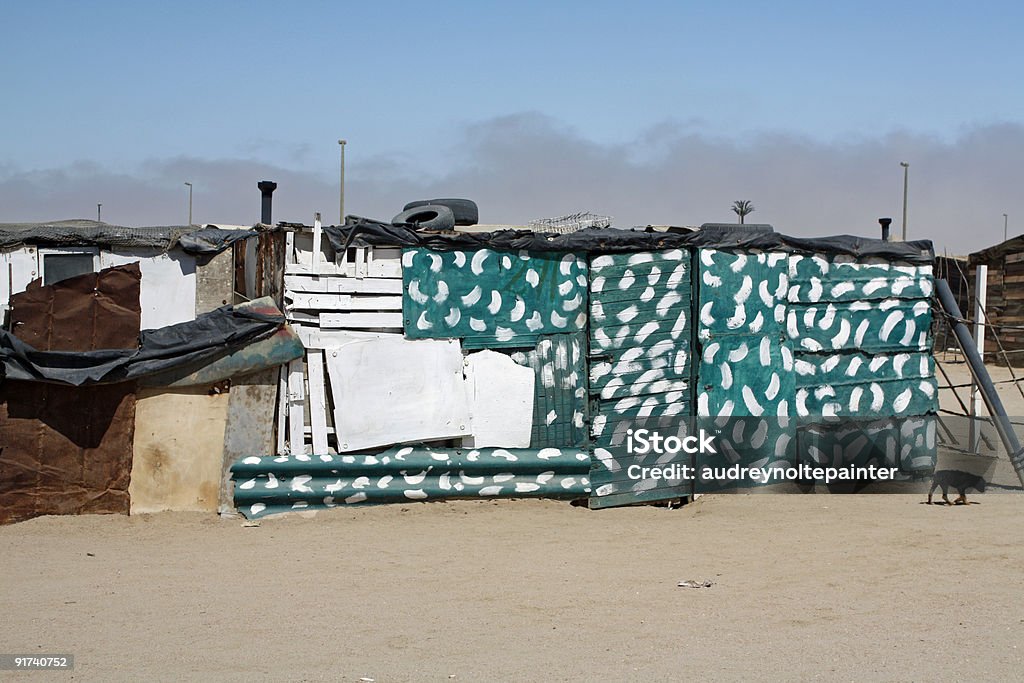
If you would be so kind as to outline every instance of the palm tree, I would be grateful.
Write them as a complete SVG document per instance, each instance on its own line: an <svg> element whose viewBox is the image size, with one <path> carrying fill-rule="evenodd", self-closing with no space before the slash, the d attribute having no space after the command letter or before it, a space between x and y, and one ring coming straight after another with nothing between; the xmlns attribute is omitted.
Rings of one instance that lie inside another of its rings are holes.
<svg viewBox="0 0 1024 683"><path fill-rule="evenodd" d="M738 215L740 224L744 224L744 218L755 210L754 205L748 200L738 200L733 202L732 211Z"/></svg>

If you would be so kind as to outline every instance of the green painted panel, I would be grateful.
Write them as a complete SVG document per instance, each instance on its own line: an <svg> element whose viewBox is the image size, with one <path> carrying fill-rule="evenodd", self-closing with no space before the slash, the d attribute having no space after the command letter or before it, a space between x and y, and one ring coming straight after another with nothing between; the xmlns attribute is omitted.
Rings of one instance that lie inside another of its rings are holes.
<svg viewBox="0 0 1024 683"><path fill-rule="evenodd" d="M585 447L587 440L586 424L588 408L586 359L585 355L586 341L585 333L541 336L535 349L528 352L517 351L510 355L515 362L533 369L536 377L535 386L534 413L531 440L531 448L560 447Z"/></svg>
<svg viewBox="0 0 1024 683"><path fill-rule="evenodd" d="M904 474L926 473L933 470L936 462L936 439L937 419L933 414L905 418L889 417L867 421L843 421L836 423L816 423L802 426L799 432L800 449L805 462L818 466L833 467L874 465L889 467L895 466Z"/></svg>
<svg viewBox="0 0 1024 683"><path fill-rule="evenodd" d="M573 254L548 252L500 252L488 249L444 252L418 248L403 249L403 307L405 335L409 338L461 338L465 348L500 347L533 347L539 336L584 330L587 323L587 264L584 258Z"/></svg>
<svg viewBox="0 0 1024 683"><path fill-rule="evenodd" d="M849 303L820 302L816 304L790 303L787 315L787 332L795 347L811 352L839 350L856 350L879 353L929 349L931 342L930 330L932 319L931 304L926 300L900 299L887 299L880 301L860 301Z"/></svg>
<svg viewBox="0 0 1024 683"><path fill-rule="evenodd" d="M849 302L895 298L918 299L927 299L931 296L933 287L932 267L928 265L918 265L891 263L877 258L857 260L847 255L828 256L824 255L806 256L795 254L789 257L789 301L795 303L816 303L820 301Z"/></svg>
<svg viewBox="0 0 1024 683"><path fill-rule="evenodd" d="M699 318L698 339L702 341L728 335L773 335L782 329L785 319L787 296L789 288L788 269L788 254L779 252L738 252L713 249L699 249Z"/></svg>
<svg viewBox="0 0 1024 683"><path fill-rule="evenodd" d="M698 416L768 415L784 417L793 414L793 400L795 393L795 376L793 372L793 355L788 344L780 342L777 336L734 335L718 337L704 344L699 363Z"/></svg>
<svg viewBox="0 0 1024 683"><path fill-rule="evenodd" d="M675 250L597 256L591 260L590 322L590 350L591 434L594 451L591 472L592 491L590 506L599 508L690 496L691 482L632 478L628 474L630 465L657 466L669 463L675 456L640 456L626 452L626 430L642 425L668 435L685 428L692 404L691 329L692 306L691 257L689 251Z"/></svg>

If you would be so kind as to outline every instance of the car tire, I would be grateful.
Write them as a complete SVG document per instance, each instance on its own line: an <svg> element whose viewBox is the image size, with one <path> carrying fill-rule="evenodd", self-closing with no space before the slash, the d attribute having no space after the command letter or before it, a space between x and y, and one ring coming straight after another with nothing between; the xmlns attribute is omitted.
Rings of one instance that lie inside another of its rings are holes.
<svg viewBox="0 0 1024 683"><path fill-rule="evenodd" d="M448 206L437 204L425 204L404 211L393 218L392 224L407 224L418 230L453 230L456 224L454 214Z"/></svg>
<svg viewBox="0 0 1024 683"><path fill-rule="evenodd" d="M403 211L407 211L412 209L430 205L441 205L446 206L451 209L455 219L455 225L460 226L467 226L476 225L479 221L478 205L472 200L456 198L440 198L429 200L419 200L410 202L403 207Z"/></svg>

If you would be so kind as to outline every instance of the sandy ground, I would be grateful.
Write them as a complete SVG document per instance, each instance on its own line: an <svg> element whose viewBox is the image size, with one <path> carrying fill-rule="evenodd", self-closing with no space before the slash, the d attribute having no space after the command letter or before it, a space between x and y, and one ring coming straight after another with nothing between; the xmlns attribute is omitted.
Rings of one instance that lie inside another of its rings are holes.
<svg viewBox="0 0 1024 683"><path fill-rule="evenodd" d="M549 501L458 502L375 507L265 520L258 526L202 514L42 518L0 529L0 653L74 653L74 672L0 673L0 679L149 680L485 681L492 680L677 680L687 677L726 680L1005 680L1018 678L1024 666L1024 606L1019 598L1024 574L1024 496L972 495L977 504L954 507L922 505L922 496L711 495L681 509L633 508L593 511ZM1024 415L1024 398L1009 384L1001 392L1011 414ZM684 580L713 581L710 588L678 588ZM948 367L958 383L969 378L963 365Z"/></svg>
<svg viewBox="0 0 1024 683"><path fill-rule="evenodd" d="M1024 607L1020 600L1024 546L1024 497L990 495L967 507L926 506L912 496L708 496L682 509L634 508L592 511L549 501L459 502L337 510L310 518L271 519L249 528L240 520L179 513L139 516L41 518L0 529L0 643L4 652L74 653L74 673L31 673L32 679L119 680L573 680L598 677L608 680L748 679L833 680L1014 679L1024 667ZM680 580L714 581L710 588L679 588Z"/></svg>

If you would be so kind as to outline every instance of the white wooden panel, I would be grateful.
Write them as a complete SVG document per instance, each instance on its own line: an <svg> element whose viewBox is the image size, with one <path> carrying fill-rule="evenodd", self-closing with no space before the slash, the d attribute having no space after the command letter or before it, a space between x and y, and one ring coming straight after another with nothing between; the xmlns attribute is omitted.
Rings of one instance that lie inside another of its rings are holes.
<svg viewBox="0 0 1024 683"><path fill-rule="evenodd" d="M314 256L311 264L314 273L319 273L319 265L324 259L320 258L321 253L322 235L322 228L320 216L318 212L315 216L311 248Z"/></svg>
<svg viewBox="0 0 1024 683"><path fill-rule="evenodd" d="M400 258L379 261L375 260L371 265L364 264L360 266L354 262L345 262L337 263L325 262L318 264L319 275L328 275L348 277L383 278L400 278L402 275ZM310 262L299 262L286 265L285 270L286 275L316 275ZM363 275L359 275L361 271Z"/></svg>
<svg viewBox="0 0 1024 683"><path fill-rule="evenodd" d="M321 330L317 328L304 325L293 325L292 329L296 332L306 349L325 349L334 348L357 339L376 339L384 337L403 338L403 332L400 328L391 333L381 332L367 332L347 330Z"/></svg>
<svg viewBox="0 0 1024 683"><path fill-rule="evenodd" d="M10 296L24 291L29 283L38 277L38 268L37 251L35 247L25 247L0 253L0 309L7 309Z"/></svg>
<svg viewBox="0 0 1024 683"><path fill-rule="evenodd" d="M363 278L367 277L367 264L366 260L367 256L367 249L363 247L360 247L355 249L355 276L358 278Z"/></svg>
<svg viewBox="0 0 1024 683"><path fill-rule="evenodd" d="M165 253L149 249L120 249L100 252L100 269L136 262L139 263L142 278L140 288L141 329L154 329L195 319L196 281L196 263L194 257L177 250Z"/></svg>
<svg viewBox="0 0 1024 683"><path fill-rule="evenodd" d="M403 284L401 279L372 278L361 280L338 276L286 275L285 280L286 292L336 293L349 294L403 294Z"/></svg>
<svg viewBox="0 0 1024 683"><path fill-rule="evenodd" d="M285 454L288 404L288 365L281 365L279 376L278 397L277 426L277 448L276 452L279 456Z"/></svg>
<svg viewBox="0 0 1024 683"><path fill-rule="evenodd" d="M473 427L473 434L463 439L463 446L478 448L484 447L529 448L531 442L535 373L531 368L517 364L507 355L488 350L469 354L465 359L467 391Z"/></svg>
<svg viewBox="0 0 1024 683"><path fill-rule="evenodd" d="M326 393L323 352L319 350L308 350L307 355L308 389L312 443L312 454L322 455L328 453L326 411Z"/></svg>
<svg viewBox="0 0 1024 683"><path fill-rule="evenodd" d="M326 352L328 373L332 391L335 425L339 453L406 442L414 442L457 437L472 433L463 378L463 362L459 340L415 340L383 338L355 340Z"/></svg>
<svg viewBox="0 0 1024 683"><path fill-rule="evenodd" d="M290 362L288 368L288 412L289 446L291 455L303 454L305 450L304 441L304 406L305 398L303 364L303 359L297 359Z"/></svg>
<svg viewBox="0 0 1024 683"><path fill-rule="evenodd" d="M286 311L285 311L287 320L294 322L306 323L313 325L320 325L319 314L292 310L290 307L286 306Z"/></svg>
<svg viewBox="0 0 1024 683"><path fill-rule="evenodd" d="M320 326L327 329L334 328L401 328L403 324L403 317L401 313L358 313L321 313L319 317Z"/></svg>
<svg viewBox="0 0 1024 683"><path fill-rule="evenodd" d="M286 297L291 301L290 307L294 309L310 309L327 310L398 311L402 311L402 296L367 296L334 294L290 293Z"/></svg>

